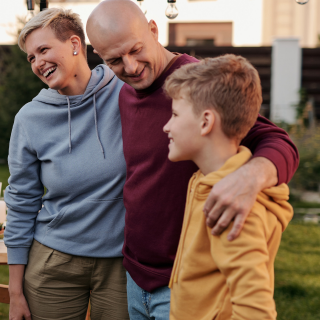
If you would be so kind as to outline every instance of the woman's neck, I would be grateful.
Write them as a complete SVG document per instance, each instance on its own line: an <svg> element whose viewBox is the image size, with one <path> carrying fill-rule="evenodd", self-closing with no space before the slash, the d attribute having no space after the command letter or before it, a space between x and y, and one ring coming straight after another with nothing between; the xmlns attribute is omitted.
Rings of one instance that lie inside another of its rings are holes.
<svg viewBox="0 0 320 320"><path fill-rule="evenodd" d="M59 93L63 95L73 96L76 95L82 95L85 91L91 77L91 71L84 57L79 57L79 62L75 71L74 70L74 75L73 77L66 87L58 90Z"/></svg>

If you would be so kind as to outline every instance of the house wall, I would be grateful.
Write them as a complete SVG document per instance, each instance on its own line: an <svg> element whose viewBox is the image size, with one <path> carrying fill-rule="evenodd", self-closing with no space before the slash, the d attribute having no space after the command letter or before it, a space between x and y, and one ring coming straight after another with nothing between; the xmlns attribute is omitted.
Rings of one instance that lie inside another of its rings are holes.
<svg viewBox="0 0 320 320"><path fill-rule="evenodd" d="M310 0L306 5L299 5L293 0L264 0L263 5L263 20L262 45L271 45L274 38L286 38L291 37L300 38L300 47L316 47L319 43L318 35L320 34L320 1L316 0Z"/></svg>

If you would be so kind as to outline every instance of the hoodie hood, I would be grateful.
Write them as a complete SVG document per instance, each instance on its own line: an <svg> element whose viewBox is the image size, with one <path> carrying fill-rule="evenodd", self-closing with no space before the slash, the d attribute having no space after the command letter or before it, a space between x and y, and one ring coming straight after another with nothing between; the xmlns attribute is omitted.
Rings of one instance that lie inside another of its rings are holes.
<svg viewBox="0 0 320 320"><path fill-rule="evenodd" d="M89 82L83 95L68 96L70 101L71 107L87 99L95 94L102 88L108 84L113 78L115 75L111 69L106 66L101 64L94 68L91 72L91 76ZM55 106L59 106L68 105L66 95L59 94L57 90L52 89L42 89L38 95L32 101L37 101Z"/></svg>
<svg viewBox="0 0 320 320"><path fill-rule="evenodd" d="M197 173L199 180L197 185L195 188L195 198L202 200L206 200L213 186L227 175L235 171L249 161L252 155L249 149L243 146L240 146L236 155L228 159L220 169L205 176L200 171ZM257 195L257 199L256 201L265 207L276 216L282 225L282 230L284 231L293 216L293 210L291 205L287 202L289 199L289 187L285 184L281 184L281 185L263 190Z"/></svg>
<svg viewBox="0 0 320 320"><path fill-rule="evenodd" d="M72 115L71 108L81 105L81 103L92 97L92 102L95 125L95 129L97 138L103 157L105 157L104 149L101 142L99 134L98 125L98 117L96 103L96 99L95 94L101 89L107 85L115 76L111 69L104 65L99 65L94 69L92 70L90 79L85 91L83 95L68 96L59 94L58 90L50 89L42 89L38 95L32 101L37 101L43 103L48 104L52 106L61 107L65 106L68 110L69 143L69 153L73 152L72 151L72 133L71 131L72 127L71 123L72 119Z"/></svg>

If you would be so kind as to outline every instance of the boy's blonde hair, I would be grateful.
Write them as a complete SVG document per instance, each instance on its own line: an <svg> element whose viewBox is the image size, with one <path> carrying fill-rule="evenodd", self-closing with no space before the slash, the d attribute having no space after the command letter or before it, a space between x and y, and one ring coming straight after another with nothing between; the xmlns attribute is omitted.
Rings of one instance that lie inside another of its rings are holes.
<svg viewBox="0 0 320 320"><path fill-rule="evenodd" d="M18 44L21 50L26 51L25 47L25 43L27 36L35 30L41 28L50 27L53 32L57 38L62 42L67 41L72 35L76 35L81 39L82 51L86 58L86 49L85 36L82 22L79 15L71 11L73 10L67 10L60 8L51 8L40 12L27 23L21 31L18 40Z"/></svg>
<svg viewBox="0 0 320 320"><path fill-rule="evenodd" d="M235 140L239 143L246 135L257 119L262 100L262 91L260 79L257 71L245 58L231 54L227 54L216 58L207 58L199 62L185 65L173 72L166 80L164 87L165 94L173 99L185 98L192 103L194 112L197 115L209 108L214 108L219 114L221 118L221 124L222 130L227 137Z"/></svg>

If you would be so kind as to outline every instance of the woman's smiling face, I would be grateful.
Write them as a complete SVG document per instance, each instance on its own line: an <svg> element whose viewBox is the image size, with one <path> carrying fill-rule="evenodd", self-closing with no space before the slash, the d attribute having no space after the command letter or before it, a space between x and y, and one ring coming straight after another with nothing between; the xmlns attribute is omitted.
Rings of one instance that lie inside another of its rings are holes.
<svg viewBox="0 0 320 320"><path fill-rule="evenodd" d="M56 36L49 26L45 28L39 28L31 32L26 38L25 45L28 60L31 64L32 71L45 83L52 89L58 90L62 94L67 91L76 74L76 67L77 59L73 56L74 48L71 38L64 42L61 42ZM81 54L79 51L77 54Z"/></svg>

